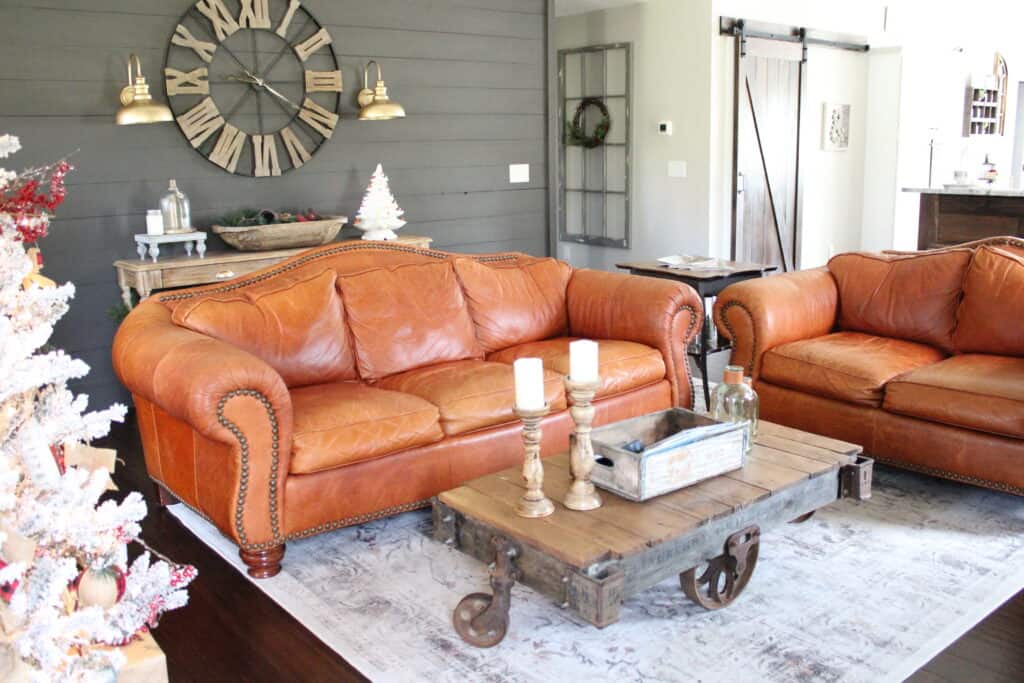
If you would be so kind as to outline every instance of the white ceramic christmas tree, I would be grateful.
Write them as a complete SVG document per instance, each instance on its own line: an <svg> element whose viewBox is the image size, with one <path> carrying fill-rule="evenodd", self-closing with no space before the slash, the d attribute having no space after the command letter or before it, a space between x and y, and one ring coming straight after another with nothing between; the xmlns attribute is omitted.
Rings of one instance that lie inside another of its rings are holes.
<svg viewBox="0 0 1024 683"><path fill-rule="evenodd" d="M378 164L367 190L354 225L364 232L362 239L367 240L381 240L386 241L398 239L395 231L406 225L406 221L402 219L404 212L398 205L390 190L388 177L384 173L382 165Z"/></svg>
<svg viewBox="0 0 1024 683"><path fill-rule="evenodd" d="M186 603L185 587L195 575L195 569L156 561L145 551L129 565L126 544L137 539L147 506L139 493L99 502L112 485L110 477L116 454L84 445L106 434L112 420L123 420L125 408L119 404L100 412L85 414L87 397L73 395L66 382L87 375L89 367L59 350L43 351L57 321L65 314L75 290L71 283L58 287L38 273L39 263L24 245L46 236L51 213L64 198L64 176L71 169L65 162L17 174L0 169L0 681L112 681L126 660L120 648L153 627L161 613ZM17 139L0 135L0 160L18 150Z"/></svg>

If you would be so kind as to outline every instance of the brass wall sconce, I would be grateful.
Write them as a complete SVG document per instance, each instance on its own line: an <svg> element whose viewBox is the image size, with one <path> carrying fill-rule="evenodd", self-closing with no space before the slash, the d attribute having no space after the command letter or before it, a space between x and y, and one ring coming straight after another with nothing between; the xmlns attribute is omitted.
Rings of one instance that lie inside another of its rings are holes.
<svg viewBox="0 0 1024 683"><path fill-rule="evenodd" d="M150 94L148 85L142 73L141 63L137 55L131 54L128 61L128 85L122 89L120 95L121 107L116 116L116 125L130 125L172 121L174 117L169 107L155 102Z"/></svg>
<svg viewBox="0 0 1024 683"><path fill-rule="evenodd" d="M359 119L365 121L389 120L406 117L406 113L403 107L399 104L390 100L385 83L382 77L381 67L375 60L371 60L364 69L363 89L358 94L357 101L361 108ZM371 64L377 67L377 80L375 89L371 90L369 86L369 72Z"/></svg>

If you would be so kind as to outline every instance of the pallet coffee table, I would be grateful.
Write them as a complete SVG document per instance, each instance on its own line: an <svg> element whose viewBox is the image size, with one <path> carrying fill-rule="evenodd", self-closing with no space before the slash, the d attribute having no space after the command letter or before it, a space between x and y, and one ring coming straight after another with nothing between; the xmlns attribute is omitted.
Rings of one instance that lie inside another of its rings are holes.
<svg viewBox="0 0 1024 683"><path fill-rule="evenodd" d="M764 422L744 468L643 503L633 502L601 490L604 506L591 512L573 512L560 504L571 482L567 454L545 459L545 492L557 506L549 518L528 519L517 516L513 507L525 488L519 468L502 471L441 494L433 503L434 537L490 565L492 594L476 593L464 597L453 613L454 628L465 641L480 648L501 643L509 626L510 590L516 581L523 582L601 629L617 621L622 601L678 573L684 593L706 609L719 609L732 603L747 586L757 562L761 530L792 521L804 521L818 509L845 497L863 500L871 496L872 460L862 457L859 446Z"/></svg>

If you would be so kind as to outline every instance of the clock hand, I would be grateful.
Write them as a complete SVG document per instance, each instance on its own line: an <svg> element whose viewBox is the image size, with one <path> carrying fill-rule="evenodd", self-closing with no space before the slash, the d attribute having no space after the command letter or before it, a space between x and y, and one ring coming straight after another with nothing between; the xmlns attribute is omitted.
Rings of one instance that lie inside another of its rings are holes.
<svg viewBox="0 0 1024 683"><path fill-rule="evenodd" d="M259 85L258 81L254 77L237 75L232 74L227 76L227 79L240 82L245 83L252 85Z"/></svg>
<svg viewBox="0 0 1024 683"><path fill-rule="evenodd" d="M229 79L253 85L263 89L269 94L284 102L297 111L301 110L301 107L293 102L274 88L266 83L264 79L255 76L247 70L242 70L246 73L243 75L228 75Z"/></svg>
<svg viewBox="0 0 1024 683"><path fill-rule="evenodd" d="M300 106L296 104L272 87L268 85L261 79L259 85L265 89L268 93L282 101L297 111L301 110Z"/></svg>
<svg viewBox="0 0 1024 683"><path fill-rule="evenodd" d="M244 76L239 74L228 76L231 81L238 81L262 88L269 94L288 104L291 108L297 112L303 110L300 106L271 86L265 81L258 76L254 76L247 68Z"/></svg>

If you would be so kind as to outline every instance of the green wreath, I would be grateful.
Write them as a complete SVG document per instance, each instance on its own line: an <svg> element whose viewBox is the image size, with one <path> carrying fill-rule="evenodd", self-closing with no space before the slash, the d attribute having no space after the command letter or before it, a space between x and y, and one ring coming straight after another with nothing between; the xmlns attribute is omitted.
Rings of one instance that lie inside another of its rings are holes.
<svg viewBox="0 0 1024 683"><path fill-rule="evenodd" d="M572 122L566 122L565 144L571 146L581 146L588 149L592 149L603 145L611 129L611 120L608 108L601 99L592 97L582 99L576 110ZM591 135L586 135L583 119L586 109L590 107L596 107L600 112L602 116Z"/></svg>

